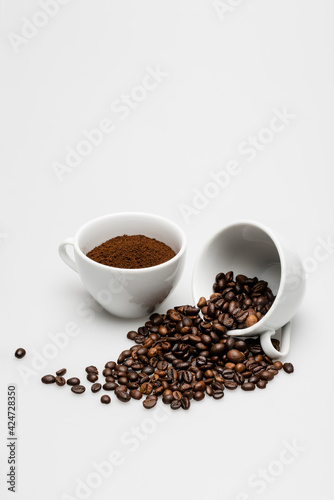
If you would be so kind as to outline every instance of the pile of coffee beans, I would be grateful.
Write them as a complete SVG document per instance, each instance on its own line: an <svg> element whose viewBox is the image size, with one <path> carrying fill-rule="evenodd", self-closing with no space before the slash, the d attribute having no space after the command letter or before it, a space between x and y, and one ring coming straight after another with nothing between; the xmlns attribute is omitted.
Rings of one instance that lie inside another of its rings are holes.
<svg viewBox="0 0 334 500"><path fill-rule="evenodd" d="M206 396L217 400L223 398L226 390L234 390L240 387L245 391L252 391L258 388L263 390L282 368L288 373L292 373L294 369L292 363L275 362L264 353L258 339L250 338L243 340L228 335L228 330L247 326L247 319L254 315L257 322L269 309L275 298L265 282L239 275L233 280L233 272L225 275L221 273L217 275L213 293L208 301L204 298L200 299L197 307L185 305L168 310L166 314L152 314L147 322L136 331L129 331L126 337L135 343L129 349L123 350L116 361L107 361L101 374L105 380L103 384L98 382L99 372L95 366L86 367L86 379L92 383L90 390L94 393L101 391L113 391L118 400L126 403L132 399L141 400L144 396L143 405L146 409L154 408L159 397L174 410L181 409L188 410L192 401L202 401ZM55 375L47 375L42 378L42 382L49 384L65 385L64 376L67 370L61 369ZM86 390L78 378L72 377L66 381L74 393L81 394ZM111 400L105 393L101 398L102 404L109 404ZM279 340L273 339L273 344L279 351ZM246 314L242 321L238 321L239 315ZM225 314L231 319L228 323Z"/></svg>
<svg viewBox="0 0 334 500"><path fill-rule="evenodd" d="M252 278L239 274L233 280L233 272L231 271L225 274L221 273L218 274L213 285L213 293L208 301L203 297L200 299L198 304L205 320L209 322L215 322L220 324L230 330L247 328L257 323L269 310L275 299L275 297L268 285L266 281L260 280L256 277Z"/></svg>

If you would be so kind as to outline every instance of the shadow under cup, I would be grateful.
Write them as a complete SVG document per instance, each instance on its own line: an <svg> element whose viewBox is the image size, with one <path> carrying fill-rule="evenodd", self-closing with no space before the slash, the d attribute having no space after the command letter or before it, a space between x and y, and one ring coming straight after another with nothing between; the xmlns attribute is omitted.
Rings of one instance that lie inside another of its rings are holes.
<svg viewBox="0 0 334 500"><path fill-rule="evenodd" d="M186 242L184 233L177 225L165 218L151 214L137 213L121 213L108 215L89 222L77 232L74 243L75 257L79 274L83 284L89 292L106 310L115 315L129 318L142 317L153 312L156 307L165 299L178 282L183 271ZM109 239L124 235L136 235L141 234L161 241L172 248L177 255L166 262L152 267L137 269L125 269L110 267L96 262L86 256L88 252Z"/></svg>

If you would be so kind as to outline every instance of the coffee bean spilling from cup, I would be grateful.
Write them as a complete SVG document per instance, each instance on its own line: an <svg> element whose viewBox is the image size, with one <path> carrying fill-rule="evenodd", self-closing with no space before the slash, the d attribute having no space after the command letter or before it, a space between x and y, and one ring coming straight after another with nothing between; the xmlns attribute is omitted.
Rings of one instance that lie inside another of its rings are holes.
<svg viewBox="0 0 334 500"><path fill-rule="evenodd" d="M203 317L206 321L215 322L230 330L247 328L252 326L258 322L269 310L275 299L274 295L269 287L267 282L256 278L249 278L244 275L239 274L233 280L233 272L218 274L213 285L213 293L208 301L203 296L199 301L198 305L201 309Z"/></svg>
<svg viewBox="0 0 334 500"><path fill-rule="evenodd" d="M258 388L263 390L282 368L287 373L291 373L295 370L292 364L273 360L264 353L258 339L250 338L243 340L228 335L227 331L251 326L260 320L270 308L275 298L266 281L239 275L233 281L233 272L217 274L213 288L214 292L207 301L203 296L198 303L198 307L187 305L168 310L166 314L153 313L147 322L136 331L129 331L126 337L136 343L131 347L121 352L117 362L108 360L102 372L105 381L103 385L97 381L100 375L96 366L86 367L86 379L92 383L90 392L113 391L120 402L128 402L132 399L138 400L145 396L143 406L147 409L154 408L159 397L174 410L181 408L186 410L190 408L191 400L200 401L206 397L222 399L226 390L235 390L239 386L245 391L252 391ZM41 381L46 384L66 385L64 377L67 369L60 369L53 375L45 375ZM76 395L86 392L78 377L72 377L66 381ZM109 404L111 400L108 395L102 395L100 401L104 404ZM279 340L273 339L273 344L279 351Z"/></svg>

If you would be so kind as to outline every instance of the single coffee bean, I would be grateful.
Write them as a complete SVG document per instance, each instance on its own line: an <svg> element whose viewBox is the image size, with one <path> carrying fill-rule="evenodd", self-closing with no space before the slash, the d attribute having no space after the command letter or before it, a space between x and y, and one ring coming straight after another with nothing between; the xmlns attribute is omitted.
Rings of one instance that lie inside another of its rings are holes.
<svg viewBox="0 0 334 500"><path fill-rule="evenodd" d="M172 410L176 410L180 408L181 406L181 400L173 400L170 405L170 406Z"/></svg>
<svg viewBox="0 0 334 500"><path fill-rule="evenodd" d="M242 384L241 387L244 391L251 391L255 390L255 384L251 382L246 382Z"/></svg>
<svg viewBox="0 0 334 500"><path fill-rule="evenodd" d="M133 399L138 400L140 400L142 398L142 394L140 390L135 389L131 389L133 390L130 390L130 395Z"/></svg>
<svg viewBox="0 0 334 500"><path fill-rule="evenodd" d="M207 387L206 385L206 389L205 389L208 396L213 396L213 393L214 391L212 387L208 385Z"/></svg>
<svg viewBox="0 0 334 500"><path fill-rule="evenodd" d="M80 385L75 385L71 387L71 391L76 394L80 394L84 393L86 389L85 388L84 386Z"/></svg>
<svg viewBox="0 0 334 500"><path fill-rule="evenodd" d="M234 390L238 387L238 383L233 380L225 380L224 383L225 388L230 390Z"/></svg>
<svg viewBox="0 0 334 500"><path fill-rule="evenodd" d="M147 396L147 397L143 402L143 404L144 408L149 409L153 408L157 403L157 397L155 396Z"/></svg>
<svg viewBox="0 0 334 500"><path fill-rule="evenodd" d="M266 380L269 381L273 379L274 377L274 375L270 372L266 370L263 370L263 371L259 373L259 375L262 380Z"/></svg>
<svg viewBox="0 0 334 500"><path fill-rule="evenodd" d="M204 399L205 395L203 391L196 391L193 396L193 399L196 401L202 401L200 400Z"/></svg>
<svg viewBox="0 0 334 500"><path fill-rule="evenodd" d="M194 386L194 390L197 392L198 391L202 391L202 392L206 390L206 385L204 381L199 381L197 382L196 382Z"/></svg>
<svg viewBox="0 0 334 500"><path fill-rule="evenodd" d="M91 372L87 374L87 380L91 382L96 382L98 379L98 375L95 373L94 373Z"/></svg>
<svg viewBox="0 0 334 500"><path fill-rule="evenodd" d="M105 368L111 369L111 370L115 369L116 365L117 364L113 361L110 361L105 364Z"/></svg>
<svg viewBox="0 0 334 500"><path fill-rule="evenodd" d="M182 393L179 391L173 391L173 398L176 400L181 400L182 398Z"/></svg>
<svg viewBox="0 0 334 500"><path fill-rule="evenodd" d="M86 367L85 371L88 373L93 373L98 374L98 369L94 366L90 366Z"/></svg>
<svg viewBox="0 0 334 500"><path fill-rule="evenodd" d="M103 385L103 389L107 391L111 391L116 389L119 386L114 382L107 382Z"/></svg>
<svg viewBox="0 0 334 500"><path fill-rule="evenodd" d="M277 370L281 370L283 368L283 364L279 361L275 361L273 364Z"/></svg>
<svg viewBox="0 0 334 500"><path fill-rule="evenodd" d="M125 391L121 389L117 389L115 392L116 395L118 399L122 402L129 402L131 398L130 394Z"/></svg>
<svg viewBox="0 0 334 500"><path fill-rule="evenodd" d="M15 352L15 354L14 354L16 358L21 359L26 355L26 350L22 348L18 348Z"/></svg>
<svg viewBox="0 0 334 500"><path fill-rule="evenodd" d="M227 358L232 362L236 364L241 363L243 362L245 358L244 354L240 351L236 349L230 349L227 354Z"/></svg>
<svg viewBox="0 0 334 500"><path fill-rule="evenodd" d="M45 384L50 384L55 383L55 379L56 380L54 376L50 374L48 375L46 375L41 378L41 381Z"/></svg>
<svg viewBox="0 0 334 500"><path fill-rule="evenodd" d="M110 404L111 400L110 396L106 395L104 395L100 398L101 402L101 403L106 404Z"/></svg>
<svg viewBox="0 0 334 500"><path fill-rule="evenodd" d="M267 385L267 381L265 380L259 380L256 384L258 388L263 389L265 389Z"/></svg>
<svg viewBox="0 0 334 500"><path fill-rule="evenodd" d="M109 368L105 368L102 373L103 376L105 377L112 376L113 372L113 370Z"/></svg>
<svg viewBox="0 0 334 500"><path fill-rule="evenodd" d="M283 366L284 371L289 374L294 372L294 366L290 363L284 363Z"/></svg>
<svg viewBox="0 0 334 500"><path fill-rule="evenodd" d="M172 394L171 394L164 396L164 394L162 400L164 404L171 404L173 400L174 401L177 401L173 398Z"/></svg>
<svg viewBox="0 0 334 500"><path fill-rule="evenodd" d="M252 383L257 384L257 383L260 379L259 376L255 375L251 377L248 380L248 382Z"/></svg>
<svg viewBox="0 0 334 500"><path fill-rule="evenodd" d="M91 387L91 391L94 393L98 392L100 391L102 387L100 383L94 383Z"/></svg>
<svg viewBox="0 0 334 500"><path fill-rule="evenodd" d="M67 371L66 368L65 368L58 370L56 373L57 376L61 376L65 375Z"/></svg>
<svg viewBox="0 0 334 500"><path fill-rule="evenodd" d="M138 334L136 331L129 331L127 335L127 338L131 340L134 340Z"/></svg>
<svg viewBox="0 0 334 500"><path fill-rule="evenodd" d="M223 398L224 396L224 391L220 389L218 389L213 392L213 398L217 400Z"/></svg>
<svg viewBox="0 0 334 500"><path fill-rule="evenodd" d="M181 406L184 410L188 410L189 409L191 404L188 398L187 397L183 397L181 400Z"/></svg>
<svg viewBox="0 0 334 500"><path fill-rule="evenodd" d="M64 386L66 383L66 381L64 377L60 376L56 376L55 379L56 384L59 386Z"/></svg>
<svg viewBox="0 0 334 500"><path fill-rule="evenodd" d="M149 382L145 382L141 384L140 389L141 393L145 395L150 395L152 393L153 389L153 385Z"/></svg>
<svg viewBox="0 0 334 500"><path fill-rule="evenodd" d="M72 377L67 380L67 384L71 386L75 386L80 384L80 379L76 377Z"/></svg>

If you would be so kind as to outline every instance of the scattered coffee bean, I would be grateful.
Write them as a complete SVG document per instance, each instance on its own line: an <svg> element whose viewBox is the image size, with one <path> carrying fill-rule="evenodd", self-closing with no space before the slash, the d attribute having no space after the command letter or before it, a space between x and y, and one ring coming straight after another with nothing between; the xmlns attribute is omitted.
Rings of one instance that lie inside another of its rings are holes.
<svg viewBox="0 0 334 500"><path fill-rule="evenodd" d="M86 377L88 381L92 382L96 382L98 379L98 375L96 373L90 372L89 372Z"/></svg>
<svg viewBox="0 0 334 500"><path fill-rule="evenodd" d="M66 368L65 368L58 370L56 373L57 376L63 376L65 375L67 371Z"/></svg>
<svg viewBox="0 0 334 500"><path fill-rule="evenodd" d="M106 404L110 404L111 400L110 396L106 395L102 395L100 399L101 403Z"/></svg>
<svg viewBox="0 0 334 500"><path fill-rule="evenodd" d="M124 402L129 402L131 398L130 394L125 391L121 389L117 390L116 389L115 393L117 397L120 401L126 403Z"/></svg>
<svg viewBox="0 0 334 500"><path fill-rule="evenodd" d="M144 408L149 409L153 408L156 405L157 401L157 397L155 396L147 396L143 403Z"/></svg>
<svg viewBox="0 0 334 500"><path fill-rule="evenodd" d="M88 373L93 373L98 374L98 369L94 366L90 366L86 367L85 371Z"/></svg>
<svg viewBox="0 0 334 500"><path fill-rule="evenodd" d="M136 389L132 389L131 391L130 389L130 395L133 399L140 400L142 397L142 395L141 391Z"/></svg>
<svg viewBox="0 0 334 500"><path fill-rule="evenodd" d="M100 391L102 387L100 383L94 383L91 387L91 391L94 393L98 392Z"/></svg>
<svg viewBox="0 0 334 500"><path fill-rule="evenodd" d="M55 379L55 383L59 386L64 386L66 383L66 381L64 377L60 376L56 376Z"/></svg>
<svg viewBox="0 0 334 500"><path fill-rule="evenodd" d="M289 363L284 363L283 366L283 370L287 373L289 374L294 372L294 368L293 364Z"/></svg>
<svg viewBox="0 0 334 500"><path fill-rule="evenodd" d="M41 381L45 384L50 384L55 383L56 380L54 376L50 374L48 375L46 375L41 378Z"/></svg>
<svg viewBox="0 0 334 500"><path fill-rule="evenodd" d="M71 391L76 394L80 394L84 393L86 389L85 388L84 386L80 385L75 385L71 387Z"/></svg>
<svg viewBox="0 0 334 500"><path fill-rule="evenodd" d="M80 384L80 379L76 377L72 377L67 380L67 384L71 386L75 386Z"/></svg>
<svg viewBox="0 0 334 500"><path fill-rule="evenodd" d="M15 352L15 357L19 359L22 359L26 354L26 350L22 348L18 348Z"/></svg>
<svg viewBox="0 0 334 500"><path fill-rule="evenodd" d="M251 391L255 390L255 384L251 382L246 382L242 384L241 387L244 391Z"/></svg>

